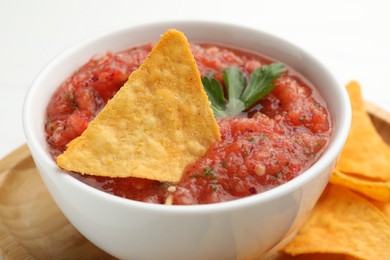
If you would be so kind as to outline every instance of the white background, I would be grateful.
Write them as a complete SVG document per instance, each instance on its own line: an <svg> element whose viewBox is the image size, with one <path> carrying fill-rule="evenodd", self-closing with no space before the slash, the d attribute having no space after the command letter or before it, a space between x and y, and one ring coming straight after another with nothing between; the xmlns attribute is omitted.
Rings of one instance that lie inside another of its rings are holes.
<svg viewBox="0 0 390 260"><path fill-rule="evenodd" d="M195 20L226 21L255 28L275 34L303 47L323 61L343 85L353 79L361 83L365 99L390 112L390 82L388 78L390 74L390 1L337 0L313 1L296 0L292 1L274 0L270 1L226 0L213 1L195 0L190 1L168 0L155 1L151 0L66 0L0 0L0 159L25 142L21 120L22 105L25 94L30 84L39 71L54 57L71 45L85 38L119 27L150 22L170 20Z"/></svg>

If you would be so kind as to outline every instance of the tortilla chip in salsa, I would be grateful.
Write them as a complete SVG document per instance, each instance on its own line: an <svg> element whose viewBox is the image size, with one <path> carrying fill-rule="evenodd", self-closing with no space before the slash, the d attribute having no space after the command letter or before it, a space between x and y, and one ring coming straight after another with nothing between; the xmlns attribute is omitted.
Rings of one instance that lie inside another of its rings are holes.
<svg viewBox="0 0 390 260"><path fill-rule="evenodd" d="M140 67L130 75L128 81L116 94L89 125L82 135L69 143L65 152L57 157L57 164L64 169L84 174L111 177L135 177L168 182L178 182L181 178L185 167L205 154L208 149L221 138L219 130L201 81L201 77L190 49L190 45L183 33L172 29L164 34Z"/></svg>

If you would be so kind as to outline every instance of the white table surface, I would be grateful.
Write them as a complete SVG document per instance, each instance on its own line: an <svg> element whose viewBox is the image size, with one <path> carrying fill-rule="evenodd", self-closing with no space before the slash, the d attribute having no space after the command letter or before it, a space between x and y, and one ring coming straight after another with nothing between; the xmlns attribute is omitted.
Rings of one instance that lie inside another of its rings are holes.
<svg viewBox="0 0 390 260"><path fill-rule="evenodd" d="M171 0L156 1L152 0L133 1L129 0L63 0L0 0L0 159L25 142L21 119L23 99L30 84L41 69L54 57L69 46L87 37L126 25L169 20L196 20L227 21L260 29L282 37L303 47L323 61L331 70L342 84L354 79L361 83L365 99L390 112L390 84L388 78L390 74L390 1L337 0L317 1L291 0L254 1L204 0L189 1Z"/></svg>

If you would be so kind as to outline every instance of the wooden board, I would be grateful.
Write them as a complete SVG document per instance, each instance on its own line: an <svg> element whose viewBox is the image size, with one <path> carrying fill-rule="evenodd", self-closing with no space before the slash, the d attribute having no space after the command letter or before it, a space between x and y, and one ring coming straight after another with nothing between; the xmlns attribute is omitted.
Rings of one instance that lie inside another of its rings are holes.
<svg viewBox="0 0 390 260"><path fill-rule="evenodd" d="M0 162L0 254L6 259L108 259L112 258L92 244L77 231L62 214L52 199L45 187L36 169L27 147L25 144Z"/></svg>
<svg viewBox="0 0 390 260"><path fill-rule="evenodd" d="M0 161L0 254L5 260L24 259L113 259L113 257L105 253L92 244L75 229L62 214L48 193L36 169L28 148L24 145ZM386 142L390 145L390 114L372 105L367 103L366 107L376 128Z"/></svg>

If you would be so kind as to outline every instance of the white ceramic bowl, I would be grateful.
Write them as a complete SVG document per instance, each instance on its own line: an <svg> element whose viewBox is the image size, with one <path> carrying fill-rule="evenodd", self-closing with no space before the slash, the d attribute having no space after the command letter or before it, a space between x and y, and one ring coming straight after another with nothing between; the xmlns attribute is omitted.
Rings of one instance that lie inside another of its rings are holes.
<svg viewBox="0 0 390 260"><path fill-rule="evenodd" d="M30 89L26 98L23 111L23 124L28 144L38 169L50 193L61 210L74 226L93 243L114 256L124 259L248 259L268 255L292 238L318 199L326 184L348 134L351 116L348 95L321 63L305 51L283 40L260 31L228 24L185 21L187 22L167 22L130 27L109 33L76 45L57 57L37 76ZM53 93L64 80L95 54L109 50L116 51L158 40L168 28L175 28L184 32L190 41L220 43L250 50L268 55L293 67L314 83L327 103L332 114L334 127L331 142L323 156L309 169L303 174L287 183L261 194L233 201L209 205L181 206L156 205L119 198L90 187L62 172L57 166L50 156L45 142L44 125L46 106Z"/></svg>

